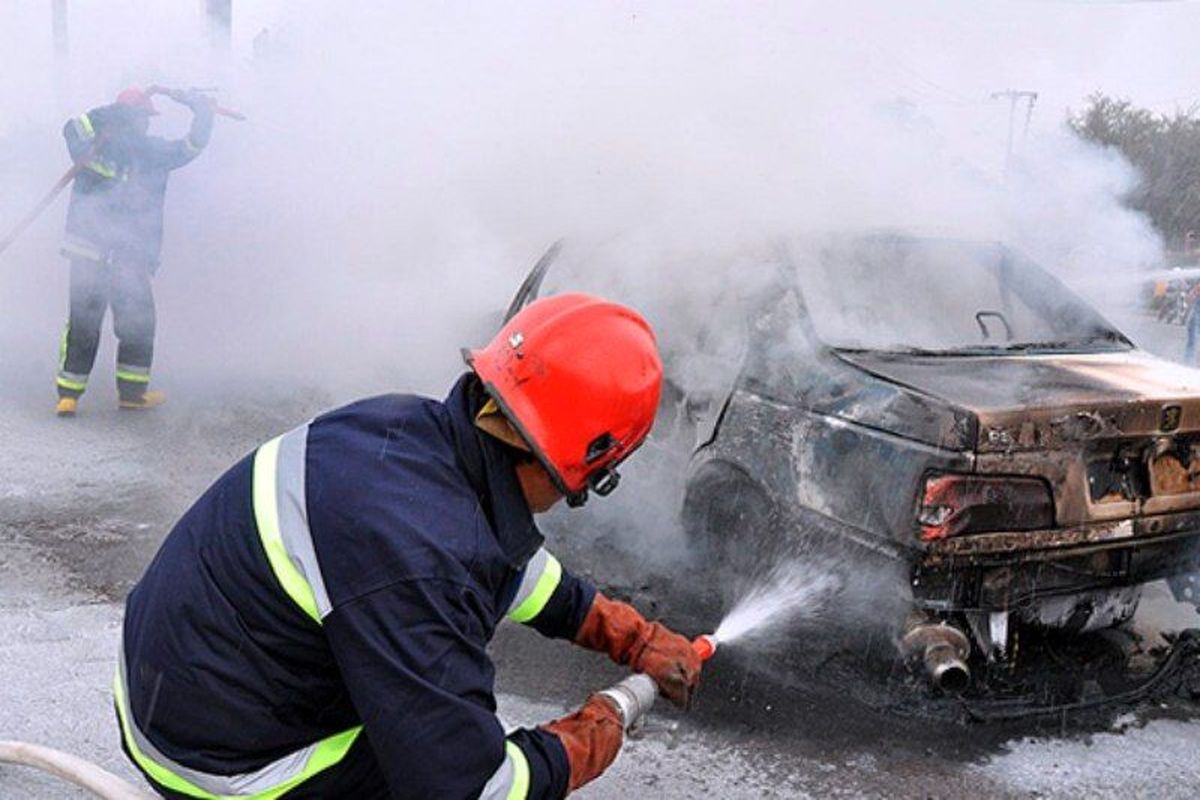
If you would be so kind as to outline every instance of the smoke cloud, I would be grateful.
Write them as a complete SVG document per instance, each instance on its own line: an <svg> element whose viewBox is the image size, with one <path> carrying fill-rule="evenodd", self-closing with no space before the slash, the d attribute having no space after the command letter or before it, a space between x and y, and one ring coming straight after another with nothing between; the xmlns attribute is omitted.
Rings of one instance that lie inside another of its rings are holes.
<svg viewBox="0 0 1200 800"><path fill-rule="evenodd" d="M457 348L484 342L529 265L558 237L568 244L547 285L595 291L638 306L657 327L675 383L688 392L716 392L736 362L744 302L768 281L769 245L779 234L889 228L1004 240L1055 271L1118 317L1133 295L1110 281L1159 260L1162 246L1144 219L1123 209L1119 199L1137 178L1119 156L1081 144L1063 128L1064 111L1098 88L1152 105L1184 101L1200 63L1192 38L1199 11L1179 4L1106 5L1038 2L971 4L860 2L723 3L415 4L235 1L232 46L211 48L197 3L165 4L141 0L72 0L69 57L53 56L48 9L31 3L7 12L0 34L7 67L0 93L0 222L13 223L69 165L58 132L66 117L107 102L125 85L218 86L221 101L248 114L245 124L220 119L207 153L171 178L163 265L156 282L160 319L155 383L213 397L320 390L330 403L377 391L441 393L461 367ZM0 377L4 394L40 402L50 395L56 345L66 306L66 264L56 253L66 203L59 201L0 260ZM662 436L629 466L629 480L613 500L584 514L627 532L633 546L670 539L684 456ZM1013 119L1014 158L1006 159L1010 106L990 93L1012 87L1040 92L1027 130L1021 107ZM156 134L182 136L188 114L161 97Z"/></svg>

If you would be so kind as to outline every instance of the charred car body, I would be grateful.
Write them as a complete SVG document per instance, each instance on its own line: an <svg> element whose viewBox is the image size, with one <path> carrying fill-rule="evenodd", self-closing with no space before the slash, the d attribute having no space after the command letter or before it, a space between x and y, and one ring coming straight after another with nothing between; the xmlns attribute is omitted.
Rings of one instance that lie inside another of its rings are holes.
<svg viewBox="0 0 1200 800"><path fill-rule="evenodd" d="M971 651L997 661L1009 658L1016 622L1080 631L1118 624L1134 614L1143 583L1165 577L1188 598L1200 549L1200 373L1143 353L1082 300L1041 268L1003 245L882 235L831 238L778 251L779 282L751 315L735 383L698 418L698 445L690 463L683 509L684 528L705 547L724 541L743 553L767 553L763 540L836 540L881 556L906 573L912 608L903 647L924 660L935 682L950 690L969 684L967 661Z"/></svg>

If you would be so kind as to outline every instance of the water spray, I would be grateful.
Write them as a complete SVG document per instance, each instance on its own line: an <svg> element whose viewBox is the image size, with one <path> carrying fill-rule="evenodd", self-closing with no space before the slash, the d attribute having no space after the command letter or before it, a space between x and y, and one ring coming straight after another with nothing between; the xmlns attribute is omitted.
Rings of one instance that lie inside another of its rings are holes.
<svg viewBox="0 0 1200 800"><path fill-rule="evenodd" d="M813 616L842 588L841 580L830 571L812 563L785 562L776 566L762 583L754 588L735 604L713 633L699 636L692 641L692 648L703 663L714 655L719 644L742 639L750 640L790 619ZM635 674L600 692L615 705L623 717L625 731L636 728L653 705L658 692L654 681L643 674Z"/></svg>
<svg viewBox="0 0 1200 800"><path fill-rule="evenodd" d="M614 685L599 692L616 707L622 718L624 730L628 732L637 728L642 722L652 707L658 694L658 689L653 679L643 673L637 673L626 678ZM702 662L709 660L716 652L717 642L711 635L702 635L693 640L692 648Z"/></svg>

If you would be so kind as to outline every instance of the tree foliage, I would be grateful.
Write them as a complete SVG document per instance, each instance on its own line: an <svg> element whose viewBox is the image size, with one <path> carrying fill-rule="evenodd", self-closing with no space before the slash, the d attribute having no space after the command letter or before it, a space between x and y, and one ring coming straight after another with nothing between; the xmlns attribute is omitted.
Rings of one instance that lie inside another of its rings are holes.
<svg viewBox="0 0 1200 800"><path fill-rule="evenodd" d="M1196 107L1171 114L1162 114L1134 106L1130 101L1098 93L1088 97L1088 105L1079 113L1069 115L1068 124L1076 134L1087 140L1119 150L1138 171L1141 179L1125 200L1131 207L1146 213L1172 249L1183 250L1186 233L1193 230L1200 237L1200 118Z"/></svg>

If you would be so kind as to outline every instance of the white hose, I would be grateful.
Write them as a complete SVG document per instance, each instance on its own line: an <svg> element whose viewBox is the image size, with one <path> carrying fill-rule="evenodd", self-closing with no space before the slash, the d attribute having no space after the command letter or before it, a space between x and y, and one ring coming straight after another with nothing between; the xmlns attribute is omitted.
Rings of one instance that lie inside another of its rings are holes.
<svg viewBox="0 0 1200 800"><path fill-rule="evenodd" d="M23 742L0 740L0 763L9 763L26 766L41 770L66 780L91 792L103 800L149 800L151 796L106 770L81 758L51 748Z"/></svg>

